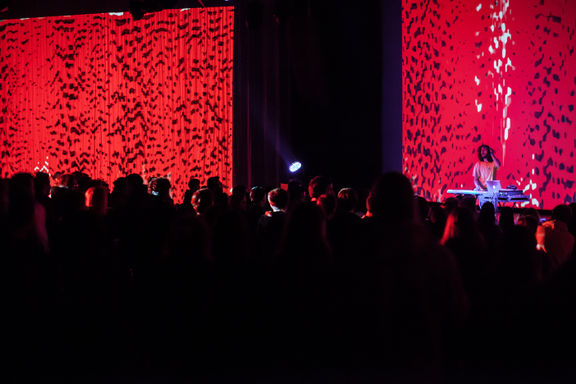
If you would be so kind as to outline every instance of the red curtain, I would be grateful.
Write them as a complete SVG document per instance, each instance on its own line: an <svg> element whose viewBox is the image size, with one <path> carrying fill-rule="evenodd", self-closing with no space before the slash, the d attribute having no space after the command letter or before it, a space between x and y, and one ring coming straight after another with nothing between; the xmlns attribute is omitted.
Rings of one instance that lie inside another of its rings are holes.
<svg viewBox="0 0 576 384"><path fill-rule="evenodd" d="M41 170L52 174L58 171L69 172L78 170L111 183L116 178L132 173L141 174L146 181L153 177L167 177L172 181L174 198L179 201L191 175L205 181L208 176L219 176L227 187L232 184L232 89L234 12L232 7L161 11L134 22L129 14L103 14L0 21L0 168L2 177L9 176L16 172Z"/></svg>

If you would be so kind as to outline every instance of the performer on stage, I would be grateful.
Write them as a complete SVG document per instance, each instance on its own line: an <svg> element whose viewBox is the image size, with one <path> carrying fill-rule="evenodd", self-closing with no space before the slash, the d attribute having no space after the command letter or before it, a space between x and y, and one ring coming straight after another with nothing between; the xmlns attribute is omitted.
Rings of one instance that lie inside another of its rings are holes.
<svg viewBox="0 0 576 384"><path fill-rule="evenodd" d="M486 145L482 145L477 149L479 161L474 165L473 174L476 190L487 190L486 181L492 180L496 180L496 171L501 165L500 161L496 157L493 149Z"/></svg>

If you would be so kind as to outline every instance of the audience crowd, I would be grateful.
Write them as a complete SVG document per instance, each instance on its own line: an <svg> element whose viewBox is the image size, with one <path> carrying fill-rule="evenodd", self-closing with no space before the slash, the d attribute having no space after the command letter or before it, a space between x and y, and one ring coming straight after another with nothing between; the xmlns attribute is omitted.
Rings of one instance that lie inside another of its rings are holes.
<svg viewBox="0 0 576 384"><path fill-rule="evenodd" d="M292 180L285 189L237 186L226 192L217 177L210 177L205 185L192 178L182 202L172 201L169 180L160 177L147 183L136 173L117 179L112 186L78 172L70 174L21 173L0 181L0 240L2 245L5 359L12 377L58 376L195 377L230 383L243 379L266 382L487 382L543 382L576 380L576 313L575 204L556 206L546 221L535 209L514 210L485 203L479 210L474 200L449 198L440 205L415 196L410 181L398 172L378 176L366 197L352 187L335 190L330 179L317 175L307 186Z"/></svg>

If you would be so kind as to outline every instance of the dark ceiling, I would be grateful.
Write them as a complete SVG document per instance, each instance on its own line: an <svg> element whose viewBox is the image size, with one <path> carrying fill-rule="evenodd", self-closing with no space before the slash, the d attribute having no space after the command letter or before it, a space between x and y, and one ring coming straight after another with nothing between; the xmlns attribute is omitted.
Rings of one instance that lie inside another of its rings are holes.
<svg viewBox="0 0 576 384"><path fill-rule="evenodd" d="M0 19L8 19L38 17L113 12L129 12L130 8L138 7L153 10L157 10L171 8L184 8L233 5L234 1L218 0L87 0L83 1L71 0L53 0L49 1L41 0L0 0L0 13L4 7L8 9L0 14Z"/></svg>

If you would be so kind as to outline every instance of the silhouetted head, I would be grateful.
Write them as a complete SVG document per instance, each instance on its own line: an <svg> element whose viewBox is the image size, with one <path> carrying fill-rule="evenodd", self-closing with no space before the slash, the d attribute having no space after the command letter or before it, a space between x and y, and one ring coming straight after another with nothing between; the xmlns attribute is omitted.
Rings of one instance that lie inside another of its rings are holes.
<svg viewBox="0 0 576 384"><path fill-rule="evenodd" d="M128 188L128 193L132 196L137 195L141 195L146 194L146 186L144 185L144 181L142 177L140 175L136 174L131 174L127 176L126 177L126 184Z"/></svg>
<svg viewBox="0 0 576 384"><path fill-rule="evenodd" d="M243 210L246 208L247 196L247 189L244 185L234 186L231 191L231 195L229 199L230 201L230 208L235 209Z"/></svg>
<svg viewBox="0 0 576 384"><path fill-rule="evenodd" d="M63 174L61 180L61 185L65 187L66 188L72 189L76 189L79 187L77 179L75 175L71 174Z"/></svg>
<svg viewBox="0 0 576 384"><path fill-rule="evenodd" d="M193 192L194 192L200 189L200 180L194 177L192 177L189 179L188 186L189 190Z"/></svg>
<svg viewBox="0 0 576 384"><path fill-rule="evenodd" d="M251 203L255 205L259 204L263 204L266 194L266 192L264 188L260 186L255 186L251 188L250 193L250 199Z"/></svg>
<svg viewBox="0 0 576 384"><path fill-rule="evenodd" d="M473 212L476 212L476 198L472 196L465 196L460 199L459 204L459 205L468 209Z"/></svg>
<svg viewBox="0 0 576 384"><path fill-rule="evenodd" d="M458 207L451 211L447 219L443 236L441 242L443 244L453 239L475 239L479 237L479 234L473 212L466 208L462 207Z"/></svg>
<svg viewBox="0 0 576 384"><path fill-rule="evenodd" d="M454 209L459 206L459 202L457 198L453 197L448 197L442 204L447 214L448 214Z"/></svg>
<svg viewBox="0 0 576 384"><path fill-rule="evenodd" d="M389 172L377 178L370 191L367 201L368 210L375 219L392 223L413 221L415 216L414 213L414 193L409 179L400 173L394 172Z"/></svg>
<svg viewBox="0 0 576 384"><path fill-rule="evenodd" d="M87 174L83 172L79 171L74 171L73 174L77 182L79 190L85 190L90 186L91 180L90 176Z"/></svg>
<svg viewBox="0 0 576 384"><path fill-rule="evenodd" d="M231 197L239 197L246 198L247 192L247 187L243 185L237 185L231 189Z"/></svg>
<svg viewBox="0 0 576 384"><path fill-rule="evenodd" d="M125 195L127 192L127 181L125 177L118 177L113 183L113 189L112 194L117 195Z"/></svg>
<svg viewBox="0 0 576 384"><path fill-rule="evenodd" d="M85 204L87 208L96 213L100 215L106 214L108 203L108 189L102 186L88 188L85 193Z"/></svg>
<svg viewBox="0 0 576 384"><path fill-rule="evenodd" d="M491 226L495 225L495 210L494 205L490 202L486 202L482 205L478 218L479 225L484 226Z"/></svg>
<svg viewBox="0 0 576 384"><path fill-rule="evenodd" d="M268 202L272 209L277 210L285 210L287 206L288 202L288 192L280 188L275 188L268 193Z"/></svg>
<svg viewBox="0 0 576 384"><path fill-rule="evenodd" d="M34 199L35 195L34 182L34 178L31 174L27 173L16 173L10 180L10 190L11 198L20 196L28 198Z"/></svg>
<svg viewBox="0 0 576 384"><path fill-rule="evenodd" d="M41 172L37 172L34 178L35 194L38 199L47 199L50 193L50 177L47 173Z"/></svg>
<svg viewBox="0 0 576 384"><path fill-rule="evenodd" d="M329 194L333 193L332 186L332 182L327 177L323 176L316 176L310 180L308 187L308 191L310 198L314 200L318 198L324 194Z"/></svg>
<svg viewBox="0 0 576 384"><path fill-rule="evenodd" d="M432 204L430 207L430 211L429 218L432 223L445 223L447 216L446 210L440 205L436 204Z"/></svg>
<svg viewBox="0 0 576 384"><path fill-rule="evenodd" d="M288 190L287 190L289 198L289 202L290 206L294 206L303 202L306 200L306 191L302 183L297 180L291 180L288 184Z"/></svg>
<svg viewBox="0 0 576 384"><path fill-rule="evenodd" d="M192 197L192 204L194 208L198 214L204 214L213 204L213 194L211 190L207 188L202 188L194 193Z"/></svg>
<svg viewBox="0 0 576 384"><path fill-rule="evenodd" d="M157 178L154 184L154 188L151 190L158 196L163 198L168 197L169 197L171 185L170 181L166 178Z"/></svg>
<svg viewBox="0 0 576 384"><path fill-rule="evenodd" d="M566 225L570 223L572 219L572 213L571 209L568 205L564 204L559 204L561 205L558 205L553 209L551 218L554 220L563 221Z"/></svg>
<svg viewBox="0 0 576 384"><path fill-rule="evenodd" d="M478 157L479 161L482 161L493 162L493 159L491 155L490 148L488 145L484 145L479 146L477 150Z"/></svg>
<svg viewBox="0 0 576 384"><path fill-rule="evenodd" d="M499 224L502 229L506 230L514 226L515 225L514 220L514 212L512 208L510 207L502 207L500 210Z"/></svg>
<svg viewBox="0 0 576 384"><path fill-rule="evenodd" d="M207 179L207 188L209 189L215 194L223 193L223 186L218 176L214 176Z"/></svg>
<svg viewBox="0 0 576 384"><path fill-rule="evenodd" d="M538 212L535 208L525 208L522 213L525 216L531 216L535 217L540 223L540 216Z"/></svg>
<svg viewBox="0 0 576 384"><path fill-rule="evenodd" d="M532 235L535 236L539 224L540 224L539 220L537 216L529 215L523 214L525 215L521 215L518 219L518 226L522 226L527 228Z"/></svg>
<svg viewBox="0 0 576 384"><path fill-rule="evenodd" d="M354 189L350 188L343 188L338 192L337 201L337 205L340 210L347 212L354 212L358 204L358 193Z"/></svg>
<svg viewBox="0 0 576 384"><path fill-rule="evenodd" d="M144 181L142 177L138 174L128 174L130 175L126 176L126 182L132 186L134 186L138 187L144 184Z"/></svg>

